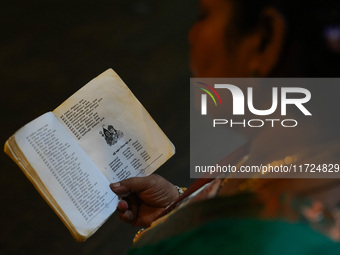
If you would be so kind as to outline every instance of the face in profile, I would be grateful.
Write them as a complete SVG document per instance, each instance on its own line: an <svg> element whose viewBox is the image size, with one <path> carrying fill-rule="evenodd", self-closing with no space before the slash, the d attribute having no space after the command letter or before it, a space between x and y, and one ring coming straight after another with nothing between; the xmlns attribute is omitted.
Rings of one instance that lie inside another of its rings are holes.
<svg viewBox="0 0 340 255"><path fill-rule="evenodd" d="M192 72L194 77L243 77L247 76L246 70L246 66L242 64L243 60L242 51L243 44L234 44L234 39L230 32L232 29L232 20L233 6L231 2L226 0L202 0L200 3L200 13L197 21L192 28L189 34L189 37L191 49L191 56L190 63Z"/></svg>

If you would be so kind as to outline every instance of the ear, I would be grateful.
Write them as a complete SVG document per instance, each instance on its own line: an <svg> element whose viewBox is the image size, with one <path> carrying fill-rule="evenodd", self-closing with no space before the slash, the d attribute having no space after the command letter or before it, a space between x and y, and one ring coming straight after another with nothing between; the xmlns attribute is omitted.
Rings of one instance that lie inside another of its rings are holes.
<svg viewBox="0 0 340 255"><path fill-rule="evenodd" d="M270 7L270 8L265 9L262 13L257 29L244 40L245 46L244 48L247 53L248 62L247 66L248 74L255 73L260 77L264 77L268 76L278 63L283 46L284 42L286 25L283 16L275 9Z"/></svg>

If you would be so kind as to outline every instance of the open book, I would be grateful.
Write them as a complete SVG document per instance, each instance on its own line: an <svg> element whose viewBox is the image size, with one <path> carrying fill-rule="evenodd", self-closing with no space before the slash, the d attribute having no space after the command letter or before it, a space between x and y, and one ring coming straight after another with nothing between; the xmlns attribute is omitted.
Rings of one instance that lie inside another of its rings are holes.
<svg viewBox="0 0 340 255"><path fill-rule="evenodd" d="M175 153L175 148L144 108L114 71L109 69L88 83L53 111L46 113L24 126L8 139L5 145L5 152L15 161L42 196L49 204L78 241L84 241L100 227L116 209L119 198L110 190L109 184L130 177L147 175L153 172Z"/></svg>

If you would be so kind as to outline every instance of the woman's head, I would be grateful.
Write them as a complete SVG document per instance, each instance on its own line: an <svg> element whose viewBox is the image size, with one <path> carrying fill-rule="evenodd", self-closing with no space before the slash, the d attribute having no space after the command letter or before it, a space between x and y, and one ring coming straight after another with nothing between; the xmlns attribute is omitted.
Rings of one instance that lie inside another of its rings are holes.
<svg viewBox="0 0 340 255"><path fill-rule="evenodd" d="M258 76L262 77L271 76L338 76L340 68L340 4L334 0L311 1L273 0L201 0L201 14L199 19L192 29L190 35L190 40L192 48L191 55L191 64L194 75L204 77L241 77Z"/></svg>

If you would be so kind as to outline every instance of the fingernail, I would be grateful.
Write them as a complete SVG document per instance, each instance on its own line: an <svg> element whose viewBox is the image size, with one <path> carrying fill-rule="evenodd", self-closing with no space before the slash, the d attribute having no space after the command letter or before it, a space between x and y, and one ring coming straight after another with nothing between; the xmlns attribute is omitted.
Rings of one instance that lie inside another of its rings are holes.
<svg viewBox="0 0 340 255"><path fill-rule="evenodd" d="M116 182L118 183L112 183L110 184L110 188L113 189L120 186L121 185L120 182Z"/></svg>

